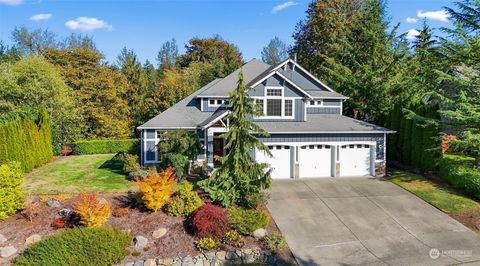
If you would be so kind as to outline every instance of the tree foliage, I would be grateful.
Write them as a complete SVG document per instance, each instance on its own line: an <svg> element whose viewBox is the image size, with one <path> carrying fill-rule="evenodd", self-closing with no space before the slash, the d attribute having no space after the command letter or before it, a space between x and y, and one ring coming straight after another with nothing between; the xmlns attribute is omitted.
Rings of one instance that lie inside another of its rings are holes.
<svg viewBox="0 0 480 266"><path fill-rule="evenodd" d="M170 167L165 170L160 173L160 174L153 170L151 170L147 176L141 181L136 182L139 188L144 203L147 208L155 212L162 208L163 206L167 204L171 197L175 193L174 187L176 183L174 171L176 170L172 167Z"/></svg>
<svg viewBox="0 0 480 266"><path fill-rule="evenodd" d="M262 55L262 61L268 64L274 65L279 63L285 60L289 57L287 45L281 40L277 37L276 37L271 40L270 41L267 46L263 48L261 55Z"/></svg>
<svg viewBox="0 0 480 266"><path fill-rule="evenodd" d="M229 129L223 136L225 140L226 144L225 148L227 152L225 156L217 159L221 161L221 166L215 171L210 178L203 181L201 185L210 195L214 201L219 203L227 207L231 206L235 201L245 199L246 196L251 193L259 192L270 187L271 182L270 175L270 171L266 170L267 165L256 162L252 156L252 152L257 149L270 155L269 149L258 139L256 135L267 135L267 133L257 125L251 122L248 117L254 115L258 115L259 111L254 104L252 99L247 93L247 88L243 77L243 73L240 72L238 79L237 87L230 95L229 105L231 112L226 118L230 120Z"/></svg>
<svg viewBox="0 0 480 266"><path fill-rule="evenodd" d="M75 212L80 218L80 223L87 227L95 226L96 227L103 225L107 221L111 214L111 210L110 205L105 199L101 199L94 193L83 193L82 191L74 202L73 205Z"/></svg>

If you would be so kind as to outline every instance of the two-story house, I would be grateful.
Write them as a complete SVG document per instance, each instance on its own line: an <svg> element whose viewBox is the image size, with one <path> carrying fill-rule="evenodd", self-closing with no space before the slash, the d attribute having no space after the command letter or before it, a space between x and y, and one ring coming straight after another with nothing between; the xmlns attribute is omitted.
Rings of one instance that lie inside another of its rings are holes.
<svg viewBox="0 0 480 266"><path fill-rule="evenodd" d="M268 163L273 170L271 177L275 179L324 177L381 176L385 174L386 136L390 130L342 115L342 106L347 97L336 92L303 68L293 60L289 59L277 65L273 66L254 59L241 67L245 81L250 89L248 93L264 112L262 116L252 118L254 122L269 133L269 137L258 137L270 148L273 158L260 151L255 151L253 155L257 161ZM240 68L224 78L214 80L197 91L139 127L141 131L141 160L143 164L159 163L156 148L161 132L166 130L185 129L196 132L202 145L203 153L196 159L205 161L212 166L216 166L214 155L224 156L225 152L225 142L221 135L228 130L228 106L229 93L236 88Z"/></svg>

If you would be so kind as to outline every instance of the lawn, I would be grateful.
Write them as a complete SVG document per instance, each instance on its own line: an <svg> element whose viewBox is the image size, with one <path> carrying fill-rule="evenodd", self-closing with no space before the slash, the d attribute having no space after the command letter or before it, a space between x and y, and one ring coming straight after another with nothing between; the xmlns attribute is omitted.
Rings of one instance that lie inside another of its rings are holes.
<svg viewBox="0 0 480 266"><path fill-rule="evenodd" d="M134 188L133 183L127 180L125 176L122 172L122 162L111 160L114 154L100 154L98 155L88 155L61 157L56 158L51 162L46 165L32 171L32 173L26 175L25 180L25 191L29 194L47 194L70 193L75 193L87 191L104 192L124 192Z"/></svg>
<svg viewBox="0 0 480 266"><path fill-rule="evenodd" d="M386 177L392 182L401 187L411 192L437 208L449 214L472 211L476 209L480 209L480 204L477 202L463 195L452 188L445 184L440 184L426 179L418 175L401 171L395 170Z"/></svg>

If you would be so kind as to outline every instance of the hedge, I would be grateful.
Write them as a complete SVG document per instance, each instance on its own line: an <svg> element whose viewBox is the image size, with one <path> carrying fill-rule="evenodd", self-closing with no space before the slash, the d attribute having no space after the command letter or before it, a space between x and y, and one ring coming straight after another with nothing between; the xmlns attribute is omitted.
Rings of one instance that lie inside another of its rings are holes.
<svg viewBox="0 0 480 266"><path fill-rule="evenodd" d="M48 237L30 246L18 257L13 261L13 265L54 265L58 266L81 265L102 265L114 265L120 263L128 253L126 249L130 242L130 237L120 230L106 227L92 227L90 228L81 228L67 229L59 233Z"/></svg>
<svg viewBox="0 0 480 266"><path fill-rule="evenodd" d="M440 173L440 177L448 183L461 191L465 194L480 200L480 170L474 168L474 163L475 159L470 157L463 156L457 155L444 155L440 161L439 166Z"/></svg>
<svg viewBox="0 0 480 266"><path fill-rule="evenodd" d="M24 201L24 195L22 190L23 180L24 182L23 174L23 170L19 162L9 162L0 166L0 220L4 219L13 214L17 211L22 208Z"/></svg>
<svg viewBox="0 0 480 266"><path fill-rule="evenodd" d="M135 154L139 154L140 152L139 139L124 139L122 140L85 140L76 142L71 145L72 149L72 154L75 155L98 154L105 154L112 153L125 152Z"/></svg>
<svg viewBox="0 0 480 266"><path fill-rule="evenodd" d="M2 164L13 161L21 163L22 170L25 172L29 172L34 168L42 165L53 159L53 152L51 130L51 123L47 112L45 108L41 107L39 110L38 118L34 120L28 117L22 118L24 119L17 118L13 120L0 122L0 164Z"/></svg>

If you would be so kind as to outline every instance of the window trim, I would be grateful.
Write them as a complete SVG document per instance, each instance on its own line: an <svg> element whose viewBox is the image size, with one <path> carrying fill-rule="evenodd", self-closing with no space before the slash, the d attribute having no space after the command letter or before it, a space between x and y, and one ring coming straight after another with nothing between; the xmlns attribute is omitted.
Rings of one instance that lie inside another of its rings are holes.
<svg viewBox="0 0 480 266"><path fill-rule="evenodd" d="M251 97L254 99L254 103L257 104L255 100L263 100L263 114L264 115L255 117L257 119L291 119L295 118L295 99L299 98L297 97L285 97L285 88L282 86L265 86L263 96L257 96ZM282 100L281 103L281 116L270 116L266 115L267 107L267 101L270 99L278 99ZM291 100L292 102L292 115L290 116L285 116L285 100ZM278 89L282 91L281 96L267 96L267 89Z"/></svg>
<svg viewBox="0 0 480 266"><path fill-rule="evenodd" d="M218 107L227 106L227 103L228 99L220 99L212 98L208 98L207 105L208 103L208 107ZM209 101L214 101L214 104L213 104ZM218 104L218 101L221 101L221 104Z"/></svg>

